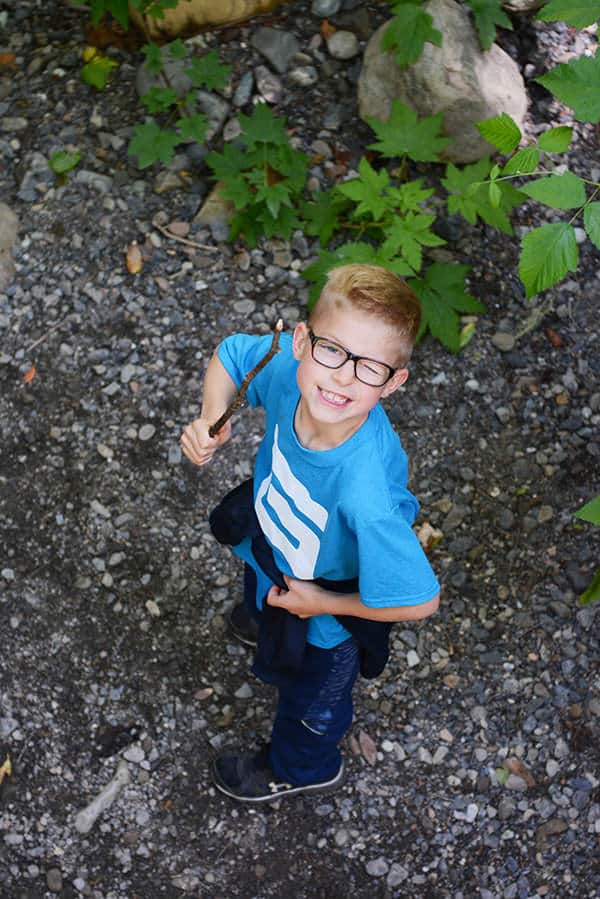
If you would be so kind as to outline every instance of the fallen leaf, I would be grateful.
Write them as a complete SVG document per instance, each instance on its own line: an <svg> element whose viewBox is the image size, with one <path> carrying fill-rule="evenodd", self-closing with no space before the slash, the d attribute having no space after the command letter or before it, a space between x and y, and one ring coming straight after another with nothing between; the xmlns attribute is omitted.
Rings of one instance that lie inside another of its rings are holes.
<svg viewBox="0 0 600 899"><path fill-rule="evenodd" d="M0 767L0 786L6 776L10 776L12 773L12 767L9 754L8 753L4 762Z"/></svg>
<svg viewBox="0 0 600 899"><path fill-rule="evenodd" d="M140 272L142 268L142 255L138 244L134 241L129 246L126 253L126 263L128 272L132 274L136 274Z"/></svg>
<svg viewBox="0 0 600 899"><path fill-rule="evenodd" d="M327 42L336 32L336 27L330 23L327 19L324 19L321 25L320 30L322 36Z"/></svg>
<svg viewBox="0 0 600 899"><path fill-rule="evenodd" d="M36 368L33 364L29 369L23 376L23 383L26 384L30 383L36 376Z"/></svg>
<svg viewBox="0 0 600 899"><path fill-rule="evenodd" d="M417 537L425 552L428 553L434 549L439 544L443 538L443 533L439 529L435 528L426 520L417 530Z"/></svg>
<svg viewBox="0 0 600 899"><path fill-rule="evenodd" d="M367 733L360 729L358 737L358 741L362 756L363 756L368 763L372 766L376 764L377 756L377 747L374 741Z"/></svg>
<svg viewBox="0 0 600 899"><path fill-rule="evenodd" d="M505 760L505 765L511 773L516 775L526 782L529 787L533 787L537 784L535 779L529 770L519 758L512 757Z"/></svg>
<svg viewBox="0 0 600 899"><path fill-rule="evenodd" d="M552 347L556 348L560 348L563 344L563 340L560 334L553 329L548 326L545 331L547 337Z"/></svg>
<svg viewBox="0 0 600 899"><path fill-rule="evenodd" d="M13 53L0 53L0 67L16 67L16 55Z"/></svg>

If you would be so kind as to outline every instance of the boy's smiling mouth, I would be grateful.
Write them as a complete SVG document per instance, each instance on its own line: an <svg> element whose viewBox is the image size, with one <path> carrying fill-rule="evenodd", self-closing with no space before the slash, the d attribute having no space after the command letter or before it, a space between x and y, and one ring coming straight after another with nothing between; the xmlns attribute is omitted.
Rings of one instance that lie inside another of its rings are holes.
<svg viewBox="0 0 600 899"><path fill-rule="evenodd" d="M350 401L349 397L318 387L321 398L327 403L339 407L349 404Z"/></svg>

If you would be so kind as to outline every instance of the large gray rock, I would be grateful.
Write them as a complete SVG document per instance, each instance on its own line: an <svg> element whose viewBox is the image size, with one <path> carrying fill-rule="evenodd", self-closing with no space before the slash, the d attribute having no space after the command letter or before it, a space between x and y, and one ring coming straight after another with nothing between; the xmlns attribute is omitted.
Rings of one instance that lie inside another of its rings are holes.
<svg viewBox="0 0 600 899"><path fill-rule="evenodd" d="M392 99L396 98L411 107L421 118L442 112L445 132L452 139L443 156L446 160L462 163L472 162L493 152L493 148L482 138L473 123L506 112L522 127L527 105L527 96L523 80L515 62L495 44L486 52L482 52L472 22L464 9L452 0L431 0L424 6L434 20L435 27L442 32L443 40L440 48L428 43L417 63L406 69L400 69L395 63L393 54L381 49L381 39L389 24L383 25L372 37L366 49L358 90L361 117L389 118Z"/></svg>
<svg viewBox="0 0 600 899"><path fill-rule="evenodd" d="M0 201L0 291L9 285L13 278L15 273L15 268L12 255L12 251L13 245L16 239L18 228L18 221L17 217L10 207Z"/></svg>

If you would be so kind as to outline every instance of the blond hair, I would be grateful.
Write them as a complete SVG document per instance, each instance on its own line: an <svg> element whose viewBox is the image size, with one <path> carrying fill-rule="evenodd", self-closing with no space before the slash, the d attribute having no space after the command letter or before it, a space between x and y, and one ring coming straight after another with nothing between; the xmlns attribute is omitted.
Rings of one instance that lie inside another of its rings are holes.
<svg viewBox="0 0 600 899"><path fill-rule="evenodd" d="M400 338L402 359L399 366L404 366L410 358L421 321L421 311L419 299L415 293L401 277L382 267L368 264L350 264L330 269L325 286L311 314L311 321L328 305L339 305L340 300L345 301L357 310L374 315L394 328Z"/></svg>

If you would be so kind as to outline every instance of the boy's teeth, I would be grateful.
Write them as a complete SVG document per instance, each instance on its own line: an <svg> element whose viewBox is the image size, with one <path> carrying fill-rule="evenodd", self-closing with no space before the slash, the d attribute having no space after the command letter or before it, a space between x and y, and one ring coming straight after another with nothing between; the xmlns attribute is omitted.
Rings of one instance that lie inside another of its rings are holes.
<svg viewBox="0 0 600 899"><path fill-rule="evenodd" d="M339 404L344 404L346 401L346 397L324 390L321 391L323 395L328 401Z"/></svg>

